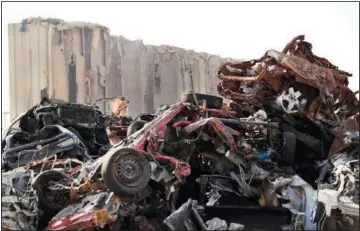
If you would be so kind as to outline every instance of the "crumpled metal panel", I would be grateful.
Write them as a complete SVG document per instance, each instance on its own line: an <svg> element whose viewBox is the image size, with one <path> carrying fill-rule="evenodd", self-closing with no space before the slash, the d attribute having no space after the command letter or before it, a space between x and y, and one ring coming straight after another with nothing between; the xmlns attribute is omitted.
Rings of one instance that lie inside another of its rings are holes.
<svg viewBox="0 0 360 231"><path fill-rule="evenodd" d="M158 46L144 45L141 40L131 41L121 36L114 36L110 34L107 28L97 24L83 23L70 23L57 19L30 18L21 23L9 24L10 81L10 115L12 119L18 114L36 104L43 96L47 96L51 99L82 103L94 103L97 99L106 97L125 96L130 100L129 115L134 116L142 111L151 113L162 104L172 104L180 100L181 93L189 89L190 75L192 75L195 89L199 92L217 94L216 86L218 81L215 75L219 64L230 60L203 53L198 53L171 46ZM100 109L110 108L100 103Z"/></svg>

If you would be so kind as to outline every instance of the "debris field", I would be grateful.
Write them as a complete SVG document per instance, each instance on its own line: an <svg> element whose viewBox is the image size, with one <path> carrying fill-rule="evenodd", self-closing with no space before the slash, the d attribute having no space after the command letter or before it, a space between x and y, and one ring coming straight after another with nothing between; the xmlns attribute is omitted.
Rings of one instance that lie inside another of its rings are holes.
<svg viewBox="0 0 360 231"><path fill-rule="evenodd" d="M348 88L350 73L343 71L326 59L313 54L311 44L302 36L296 36L282 51L268 50L261 58L237 63L225 63L220 66L217 75L219 79L218 96L189 91L183 93L181 101L171 105L163 105L153 114L142 113L134 118L126 116L126 110L129 102L125 96L102 100L110 100L110 114L103 113L95 104L91 105L59 102L45 98L37 105L16 117L2 132L2 230L247 230L356 230L359 226L359 139L360 105L355 93Z"/></svg>

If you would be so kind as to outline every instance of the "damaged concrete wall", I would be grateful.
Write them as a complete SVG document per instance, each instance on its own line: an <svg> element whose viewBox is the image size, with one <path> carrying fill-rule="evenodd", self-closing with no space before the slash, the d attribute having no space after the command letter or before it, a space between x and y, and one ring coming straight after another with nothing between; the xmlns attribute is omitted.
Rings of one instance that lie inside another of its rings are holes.
<svg viewBox="0 0 360 231"><path fill-rule="evenodd" d="M216 83L217 85L216 71L221 63L230 60L204 53L198 53L171 46L158 46L144 45L141 40L132 41L120 36L112 36L106 28L100 25L85 23L68 23L55 19L27 19L21 23L9 24L10 79L10 118L38 103L43 96L70 102L93 103L99 98L119 96L127 96L130 101L129 115L133 116L141 112L153 112L160 104L170 104L178 101L182 92L189 90L190 75L192 74L196 91L206 93L217 94ZM100 105L103 110L106 105Z"/></svg>

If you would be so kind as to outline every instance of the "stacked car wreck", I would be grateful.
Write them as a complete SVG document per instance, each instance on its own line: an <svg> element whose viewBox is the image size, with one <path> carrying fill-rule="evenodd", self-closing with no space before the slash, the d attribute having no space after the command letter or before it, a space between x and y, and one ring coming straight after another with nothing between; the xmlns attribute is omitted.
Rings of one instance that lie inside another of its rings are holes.
<svg viewBox="0 0 360 231"><path fill-rule="evenodd" d="M350 74L340 70L327 60L312 54L310 43L304 41L304 36L297 36L281 52L270 50L261 58L240 63L224 63L218 70L219 83L218 90L221 97L192 92L184 93L181 102L159 108L155 114L141 114L134 119L126 117L121 111L126 107L126 98L118 98L111 106L112 116L104 115L96 106L53 102L44 99L41 103L18 117L11 126L3 131L2 150L2 228L8 230L30 229L63 230L108 229L116 230L123 229L146 230L164 229L173 230L294 230L357 229L359 214L359 102L354 93L347 87ZM228 104L223 102L223 97L231 100ZM18 129L14 129L15 122L19 123Z"/></svg>

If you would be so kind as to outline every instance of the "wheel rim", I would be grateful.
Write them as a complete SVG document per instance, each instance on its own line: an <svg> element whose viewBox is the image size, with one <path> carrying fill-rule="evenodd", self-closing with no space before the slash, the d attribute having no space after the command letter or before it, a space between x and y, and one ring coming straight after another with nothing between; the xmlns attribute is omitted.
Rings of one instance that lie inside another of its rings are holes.
<svg viewBox="0 0 360 231"><path fill-rule="evenodd" d="M114 172L117 179L118 180L123 184L129 187L133 187L137 185L138 185L142 178L143 172L143 168L140 161L138 157L137 157L133 155L129 154L127 155L122 156L116 161L115 165Z"/></svg>
<svg viewBox="0 0 360 231"><path fill-rule="evenodd" d="M277 97L276 101L277 103L285 112L290 113L295 113L302 109L307 102L306 98L300 99L302 97L302 93L299 91L295 91L293 87L291 87L286 91L282 92L282 94L281 95Z"/></svg>

